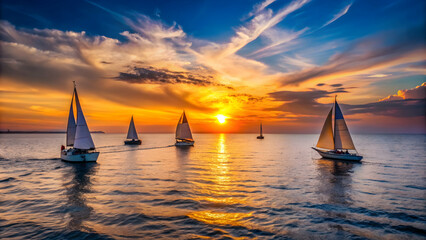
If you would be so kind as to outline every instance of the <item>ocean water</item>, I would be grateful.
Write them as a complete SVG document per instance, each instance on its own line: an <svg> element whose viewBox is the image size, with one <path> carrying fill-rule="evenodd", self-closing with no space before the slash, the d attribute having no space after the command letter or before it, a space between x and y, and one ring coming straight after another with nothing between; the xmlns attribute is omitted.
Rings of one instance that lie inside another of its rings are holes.
<svg viewBox="0 0 426 240"><path fill-rule="evenodd" d="M257 140L254 134L194 134L196 142L194 147L182 149L174 147L173 134L142 134L142 146L123 146L124 134L93 134L94 142L101 153L97 163L77 164L62 162L59 158L60 145L65 143L64 134L1 134L0 142L0 239L246 239L426 239L426 135L353 135L354 141L358 149L365 157L361 164L321 159L310 147L316 142L318 135L266 134L264 140Z"/></svg>

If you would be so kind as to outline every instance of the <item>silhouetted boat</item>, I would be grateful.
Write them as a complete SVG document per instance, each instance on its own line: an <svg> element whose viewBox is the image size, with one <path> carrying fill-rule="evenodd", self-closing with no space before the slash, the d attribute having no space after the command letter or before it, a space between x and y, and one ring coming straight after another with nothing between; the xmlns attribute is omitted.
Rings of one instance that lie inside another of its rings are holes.
<svg viewBox="0 0 426 240"><path fill-rule="evenodd" d="M258 138L256 139L264 139L264 137L262 133L262 124L260 124L260 135L256 137Z"/></svg>
<svg viewBox="0 0 426 240"><path fill-rule="evenodd" d="M75 84L70 108L69 117L67 126L66 143L70 148L66 149L66 148L61 149L61 159L65 161L72 162L96 162L100 152L95 151L95 147L83 113L80 104ZM73 110L73 105L74 95L77 112L77 121L75 121Z"/></svg>
<svg viewBox="0 0 426 240"><path fill-rule="evenodd" d="M183 113L181 116L177 125L176 131L176 135L175 137L176 141L175 145L178 146L192 146L194 145L194 141L192 135L185 113L185 111L183 111Z"/></svg>
<svg viewBox="0 0 426 240"><path fill-rule="evenodd" d="M128 139L124 141L125 145L140 145L142 141L138 138L138 136L134 123L133 117L132 115L131 120L129 126L129 127L126 139Z"/></svg>
<svg viewBox="0 0 426 240"><path fill-rule="evenodd" d="M327 117L321 132L317 145L313 149L319 153L323 158L336 159L343 160L360 161L363 157L358 154L353 143L352 139L346 124L342 113L336 99L335 98L334 107L334 135L333 132L333 123L332 125L333 117L333 106Z"/></svg>

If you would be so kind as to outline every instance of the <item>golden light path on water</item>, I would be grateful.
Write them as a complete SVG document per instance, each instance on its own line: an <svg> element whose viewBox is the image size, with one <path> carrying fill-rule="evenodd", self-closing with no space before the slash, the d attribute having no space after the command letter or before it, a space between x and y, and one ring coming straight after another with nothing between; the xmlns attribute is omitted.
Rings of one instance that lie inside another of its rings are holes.
<svg viewBox="0 0 426 240"><path fill-rule="evenodd" d="M232 183L237 181L238 175L230 173L229 155L226 148L226 139L225 134L220 134L217 143L217 156L214 158L206 159L208 167L210 171L205 172L202 183L198 183L196 186L195 191L199 192L199 197L194 200L208 202L211 206L215 206L216 210L208 210L192 212L187 215L194 219L208 224L217 225L223 225L240 226L244 225L244 219L250 217L253 213L234 212L224 211L225 207L236 204L247 204L245 199L233 197L232 192L233 188L235 188Z"/></svg>

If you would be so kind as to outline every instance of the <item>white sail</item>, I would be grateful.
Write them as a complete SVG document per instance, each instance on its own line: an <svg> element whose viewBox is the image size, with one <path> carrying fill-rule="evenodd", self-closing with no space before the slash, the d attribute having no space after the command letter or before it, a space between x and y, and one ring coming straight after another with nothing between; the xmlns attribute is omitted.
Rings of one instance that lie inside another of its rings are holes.
<svg viewBox="0 0 426 240"><path fill-rule="evenodd" d="M75 89L74 89L71 102L67 127L66 144L66 146L73 146L74 144L76 129L76 125L73 110L73 105L74 95Z"/></svg>
<svg viewBox="0 0 426 240"><path fill-rule="evenodd" d="M134 123L133 116L132 116L129 127L127 135L127 139L138 139L138 137L136 129Z"/></svg>
<svg viewBox="0 0 426 240"><path fill-rule="evenodd" d="M335 117L334 132L334 136L335 142L334 140L335 149L344 149L355 150L355 146L354 145L350 134L344 119L343 115L337 102L336 100L335 102Z"/></svg>
<svg viewBox="0 0 426 240"><path fill-rule="evenodd" d="M80 104L77 92L75 89L75 98L77 110L77 122L75 138L74 143L74 148L86 150L95 148L91 135L89 130L83 113Z"/></svg>
<svg viewBox="0 0 426 240"><path fill-rule="evenodd" d="M330 111L327 117L322 129L321 134L318 141L316 146L320 148L329 149L334 149L333 129L332 128L332 110L334 109L330 109Z"/></svg>
<svg viewBox="0 0 426 240"><path fill-rule="evenodd" d="M179 120L176 130L176 139L180 139L193 140L192 134L186 116L184 111L180 119Z"/></svg>

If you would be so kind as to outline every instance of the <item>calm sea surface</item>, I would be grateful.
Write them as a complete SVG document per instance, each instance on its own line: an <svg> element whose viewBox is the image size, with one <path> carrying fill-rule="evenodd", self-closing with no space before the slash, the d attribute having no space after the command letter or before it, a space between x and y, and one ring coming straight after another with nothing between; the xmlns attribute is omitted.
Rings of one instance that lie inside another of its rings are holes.
<svg viewBox="0 0 426 240"><path fill-rule="evenodd" d="M257 140L254 134L194 134L196 142L195 147L184 149L175 148L173 134L142 134L142 146L123 146L124 134L93 134L95 144L101 153L97 163L87 164L72 164L63 162L58 158L60 147L65 141L64 134L1 134L0 139L0 239L44 239L48 238L71 239L127 239L132 238L155 239L252 239L426 239L426 135L353 135L358 150L365 158L361 164L320 159L310 147L316 142L318 135L288 135L272 134L266 135L264 140Z"/></svg>

